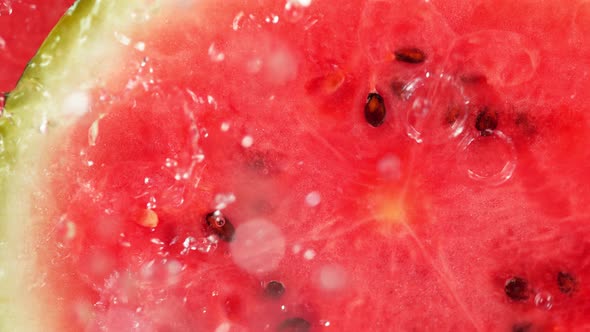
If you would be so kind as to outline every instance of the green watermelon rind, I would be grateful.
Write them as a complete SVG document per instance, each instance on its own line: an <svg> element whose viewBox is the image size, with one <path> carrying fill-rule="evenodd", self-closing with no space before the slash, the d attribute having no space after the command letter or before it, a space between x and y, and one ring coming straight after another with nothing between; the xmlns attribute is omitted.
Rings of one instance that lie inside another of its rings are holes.
<svg viewBox="0 0 590 332"><path fill-rule="evenodd" d="M110 46L118 44L112 33L114 28L123 31L132 25L129 14L144 4L145 0L78 0L59 21L27 66L15 89L9 93L3 115L0 119L0 219L0 279L3 285L0 289L0 331L44 331L49 330L46 324L51 321L51 316L42 311L33 294L36 287L42 287L42 276L33 273L36 259L35 252L42 243L35 244L25 240L34 228L36 221L31 212L37 202L34 196L35 187L47 180L40 165L51 156L52 149L48 148L48 143L66 132L69 125L73 123L72 115L64 113L61 104L69 91L94 89L101 81L93 76L101 71L108 75L104 67L115 66L111 59L117 59L113 52L118 52L118 48Z"/></svg>

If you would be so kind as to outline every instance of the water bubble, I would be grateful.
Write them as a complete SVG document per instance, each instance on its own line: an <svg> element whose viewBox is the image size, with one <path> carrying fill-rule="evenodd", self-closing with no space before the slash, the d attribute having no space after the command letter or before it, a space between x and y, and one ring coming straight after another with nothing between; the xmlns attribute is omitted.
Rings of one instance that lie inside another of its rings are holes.
<svg viewBox="0 0 590 332"><path fill-rule="evenodd" d="M265 18L265 22L271 24L269 23L276 24L278 23L280 19L279 16L278 16L274 14L271 14Z"/></svg>
<svg viewBox="0 0 590 332"><path fill-rule="evenodd" d="M244 12L242 11L240 11L234 18L232 22L232 28L235 32L236 31L240 28L242 18L244 17Z"/></svg>
<svg viewBox="0 0 590 332"><path fill-rule="evenodd" d="M224 60L225 59L225 55L221 49L220 50L219 46L214 43L211 43L208 49L208 54L212 62L220 62Z"/></svg>
<svg viewBox="0 0 590 332"><path fill-rule="evenodd" d="M11 15L13 11L12 2L12 0L4 0L0 2L0 17L6 15Z"/></svg>
<svg viewBox="0 0 590 332"><path fill-rule="evenodd" d="M222 193L216 194L214 198L215 206L215 210L220 210L224 209L230 204L235 202L236 198L235 194L230 192L231 193Z"/></svg>
<svg viewBox="0 0 590 332"><path fill-rule="evenodd" d="M248 148L252 146L254 141L252 137L252 136L247 135L243 137L241 143L242 147L247 148Z"/></svg>
<svg viewBox="0 0 590 332"><path fill-rule="evenodd" d="M114 34L115 39L120 43L126 46L130 45L131 43L131 38L119 32L115 31Z"/></svg>
<svg viewBox="0 0 590 332"><path fill-rule="evenodd" d="M100 118L94 121L91 125L88 130L88 145L91 146L95 146L96 144L99 133L99 124Z"/></svg>
<svg viewBox="0 0 590 332"><path fill-rule="evenodd" d="M150 196L148 200L148 203L146 203L146 208L150 210L155 209L157 206L157 201L155 197L154 196Z"/></svg>
<svg viewBox="0 0 590 332"><path fill-rule="evenodd" d="M322 267L319 272L319 284L320 288L330 291L338 290L344 288L346 284L346 271L341 266L337 265L328 265Z"/></svg>
<svg viewBox="0 0 590 332"><path fill-rule="evenodd" d="M165 162L165 166L168 168L178 167L178 161L174 159L170 158L166 158Z"/></svg>
<svg viewBox="0 0 590 332"><path fill-rule="evenodd" d="M553 304L553 299L552 295L548 292L544 291L541 291L537 292L534 298L534 302L536 306L540 308L545 310L549 310L552 308Z"/></svg>
<svg viewBox="0 0 590 332"><path fill-rule="evenodd" d="M316 191L311 191L313 192L308 193L305 198L305 202L308 206L313 207L314 207L320 204L321 200L321 198L320 193Z"/></svg>
<svg viewBox="0 0 590 332"><path fill-rule="evenodd" d="M420 144L426 140L430 142L441 141L441 138L456 138L464 131L468 113L466 109L469 102L464 94L461 86L455 82L454 78L448 75L431 75L427 73L422 77L417 77L406 82L396 82L391 83L395 93L399 96L399 100L394 101L394 108L404 110L406 112L399 112L400 122L404 125L407 136Z"/></svg>
<svg viewBox="0 0 590 332"><path fill-rule="evenodd" d="M313 260L315 258L316 254L315 250L311 249L307 249L303 254L303 258L307 260Z"/></svg>
<svg viewBox="0 0 590 332"><path fill-rule="evenodd" d="M396 180L400 179L401 175L401 163L398 157L392 154L387 154L377 162L377 171L382 178L389 180Z"/></svg>
<svg viewBox="0 0 590 332"><path fill-rule="evenodd" d="M512 176L516 168L517 160L517 156L515 147L510 137L509 137L497 129L486 136L479 135L475 136L466 136L459 144L463 156L461 161L470 179L490 185L500 185L508 181Z"/></svg>
<svg viewBox="0 0 590 332"><path fill-rule="evenodd" d="M285 238L279 228L270 222L262 219L256 219L239 225L236 229L234 239L230 244L230 248L233 261L241 268L250 273L259 274L270 272L276 269L284 256L285 250Z"/></svg>
<svg viewBox="0 0 590 332"><path fill-rule="evenodd" d="M300 20L304 17L305 13L305 7L307 7L311 4L311 0L287 0L287 1L284 7L284 17L290 22L294 23Z"/></svg>
<svg viewBox="0 0 590 332"><path fill-rule="evenodd" d="M217 247L218 242L216 238L212 237L208 237L196 238L192 236L188 236L183 242L183 248L180 255L187 255L191 251L198 251L202 253L210 253L214 251Z"/></svg>

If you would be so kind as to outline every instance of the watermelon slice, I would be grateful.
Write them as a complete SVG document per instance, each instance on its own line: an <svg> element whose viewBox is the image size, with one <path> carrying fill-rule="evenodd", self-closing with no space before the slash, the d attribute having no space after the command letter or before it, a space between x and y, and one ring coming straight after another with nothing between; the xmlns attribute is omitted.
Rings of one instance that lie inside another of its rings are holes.
<svg viewBox="0 0 590 332"><path fill-rule="evenodd" d="M352 0L337 4L328 0L248 1L80 0L66 13L26 69L16 89L11 92L1 119L2 287L0 306L1 331L584 331L590 330L590 247L589 126L587 80L590 7L587 2Z"/></svg>

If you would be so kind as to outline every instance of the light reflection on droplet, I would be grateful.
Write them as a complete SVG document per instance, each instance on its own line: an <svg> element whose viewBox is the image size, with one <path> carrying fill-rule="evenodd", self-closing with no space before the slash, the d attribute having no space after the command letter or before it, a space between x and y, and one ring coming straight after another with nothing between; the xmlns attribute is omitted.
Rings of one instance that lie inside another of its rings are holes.
<svg viewBox="0 0 590 332"><path fill-rule="evenodd" d="M466 169L468 177L484 184L496 186L500 185L508 181L514 173L517 163L517 156L515 147L512 139L499 130L494 130L492 133L486 136L477 135L467 136L461 141L459 145L462 155L461 162L463 163L462 167Z"/></svg>
<svg viewBox="0 0 590 332"><path fill-rule="evenodd" d="M552 295L548 292L544 291L540 291L535 295L534 299L535 305L540 308L546 310L550 310L553 306L553 299Z"/></svg>

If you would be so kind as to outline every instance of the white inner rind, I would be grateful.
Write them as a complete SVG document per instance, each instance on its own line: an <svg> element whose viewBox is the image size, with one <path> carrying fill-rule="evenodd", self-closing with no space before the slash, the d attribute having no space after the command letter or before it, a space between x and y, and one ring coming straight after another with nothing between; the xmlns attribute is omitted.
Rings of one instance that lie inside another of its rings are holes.
<svg viewBox="0 0 590 332"><path fill-rule="evenodd" d="M38 186L48 182L47 175L43 170L52 155L52 143L67 135L75 121L88 110L89 104L88 92L108 82L110 73L118 68L125 48L120 45L115 33L123 35L130 34L139 22L129 19L139 11L152 10L153 14L157 14L157 2L146 0L133 0L119 1L83 0L77 2L60 21L28 66L16 89L9 94L5 116L0 119L0 133L4 148L0 155L0 203L0 264L0 331L54 331L55 318L35 295L44 283L44 276L35 270L36 252L53 244L42 241L34 244L30 239L42 217L31 213L39 202Z"/></svg>

